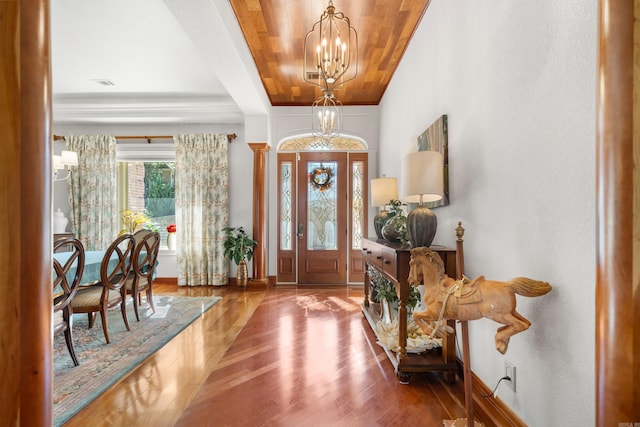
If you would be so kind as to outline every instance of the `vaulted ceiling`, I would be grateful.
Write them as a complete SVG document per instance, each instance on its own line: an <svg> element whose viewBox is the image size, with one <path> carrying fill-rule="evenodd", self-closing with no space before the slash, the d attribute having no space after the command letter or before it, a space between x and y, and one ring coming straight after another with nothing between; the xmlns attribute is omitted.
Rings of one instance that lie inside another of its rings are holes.
<svg viewBox="0 0 640 427"><path fill-rule="evenodd" d="M270 106L309 106L322 93L302 79L304 37L326 8L329 0L135 0L51 0L51 26L53 117L55 123L241 123L246 115L266 114ZM429 0L334 0L335 11L345 13L358 33L358 76L334 94L345 105L378 105L415 29L429 4Z"/></svg>

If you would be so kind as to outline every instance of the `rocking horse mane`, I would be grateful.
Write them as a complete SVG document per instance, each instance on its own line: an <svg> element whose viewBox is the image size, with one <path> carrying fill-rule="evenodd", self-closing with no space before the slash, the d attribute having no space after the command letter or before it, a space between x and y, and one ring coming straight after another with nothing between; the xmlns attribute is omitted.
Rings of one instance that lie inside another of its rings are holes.
<svg viewBox="0 0 640 427"><path fill-rule="evenodd" d="M435 265L437 270L438 278L441 279L444 275L444 263L439 255L435 252L431 250L427 247L419 247L411 249L411 253L413 258L417 265L421 264L420 263L419 257L424 257L428 259L428 261Z"/></svg>

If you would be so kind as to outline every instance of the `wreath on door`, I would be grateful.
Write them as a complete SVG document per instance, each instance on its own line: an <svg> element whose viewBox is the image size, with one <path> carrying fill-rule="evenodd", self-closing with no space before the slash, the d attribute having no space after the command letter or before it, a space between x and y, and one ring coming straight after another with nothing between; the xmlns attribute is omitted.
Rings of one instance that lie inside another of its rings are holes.
<svg viewBox="0 0 640 427"><path fill-rule="evenodd" d="M324 167L321 165L320 167L316 168L311 172L309 174L309 182L312 187L322 192L327 190L332 187L332 183L333 173L330 167Z"/></svg>

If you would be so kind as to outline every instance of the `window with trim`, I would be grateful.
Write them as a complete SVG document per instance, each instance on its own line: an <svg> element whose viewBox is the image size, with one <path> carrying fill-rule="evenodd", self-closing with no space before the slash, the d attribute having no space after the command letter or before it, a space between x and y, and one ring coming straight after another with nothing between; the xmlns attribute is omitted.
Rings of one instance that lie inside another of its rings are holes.
<svg viewBox="0 0 640 427"><path fill-rule="evenodd" d="M144 212L150 222L149 228L159 232L161 236L161 249L166 249L167 226L175 223L175 153L171 154L165 150L150 150L148 145L144 155L123 144L123 147L118 147L117 155L118 161L118 191L119 213L128 210L135 212Z"/></svg>

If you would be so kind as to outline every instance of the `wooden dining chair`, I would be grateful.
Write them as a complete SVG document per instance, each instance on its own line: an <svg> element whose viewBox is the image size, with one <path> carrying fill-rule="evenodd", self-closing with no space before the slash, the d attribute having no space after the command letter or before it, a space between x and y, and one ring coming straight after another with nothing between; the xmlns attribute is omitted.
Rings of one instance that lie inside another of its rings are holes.
<svg viewBox="0 0 640 427"><path fill-rule="evenodd" d="M137 321L140 321L139 312L139 306L141 303L142 293L146 293L146 299L152 310L155 314L155 309L153 301L153 296L152 287L160 244L160 236L158 232L150 232L144 234L140 241L137 242L133 256L133 269L127 279L125 287L126 293L132 295L134 310Z"/></svg>
<svg viewBox="0 0 640 427"><path fill-rule="evenodd" d="M79 362L75 353L72 332L73 327L72 310L71 302L76 294L81 281L85 263L85 253L83 244L77 239L73 237L58 240L54 244L54 252L60 251L61 248L65 247L70 250L68 259L63 264L54 257L53 262L54 275L53 282L53 311L54 315L53 324L53 335L64 332L67 348L75 366L79 366ZM70 281L69 274L73 276Z"/></svg>
<svg viewBox="0 0 640 427"><path fill-rule="evenodd" d="M132 266L132 257L135 247L135 241L132 234L124 234L114 240L105 253L101 263L100 282L95 285L80 288L71 303L72 308L74 313L87 313L89 320L89 328L93 327L95 319L95 313L100 313L106 344L110 343L107 324L107 310L120 304L122 316L126 327L130 332L126 311L126 298L125 283Z"/></svg>
<svg viewBox="0 0 640 427"><path fill-rule="evenodd" d="M134 233L133 235L137 246L143 239L143 238L152 233L153 233L153 231L148 229L143 229L139 230Z"/></svg>

